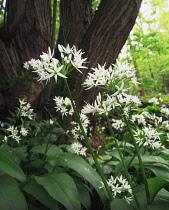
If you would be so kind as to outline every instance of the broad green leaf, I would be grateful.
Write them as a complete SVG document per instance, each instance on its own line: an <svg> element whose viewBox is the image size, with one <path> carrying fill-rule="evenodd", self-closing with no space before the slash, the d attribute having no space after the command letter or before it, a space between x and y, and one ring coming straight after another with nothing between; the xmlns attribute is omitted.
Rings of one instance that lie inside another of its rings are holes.
<svg viewBox="0 0 169 210"><path fill-rule="evenodd" d="M85 208L85 209L90 210L91 208L91 202L89 189L87 187L80 179L76 177L75 179L74 177L74 180L76 184L80 200L80 201Z"/></svg>
<svg viewBox="0 0 169 210"><path fill-rule="evenodd" d="M161 189L158 193L156 197L154 198L156 199L160 199L164 201L165 200L167 202L169 202L169 192L167 190L163 189Z"/></svg>
<svg viewBox="0 0 169 210"><path fill-rule="evenodd" d="M152 166L147 166L147 165L144 167L152 171L156 176L157 177L165 178L169 179L169 171L168 167L164 166L166 165L161 166L160 164L160 166L155 164Z"/></svg>
<svg viewBox="0 0 169 210"><path fill-rule="evenodd" d="M140 206L143 207L141 206L146 206L147 205L147 201L145 187L142 183L142 185L139 185L134 188L135 192L139 202ZM136 206L135 207L136 209L137 207L137 205L136 205L135 200L133 200L132 205Z"/></svg>
<svg viewBox="0 0 169 210"><path fill-rule="evenodd" d="M17 183L15 179L8 175L2 175L0 178L0 209L3 210L26 210L28 209L27 204L25 198L19 188Z"/></svg>
<svg viewBox="0 0 169 210"><path fill-rule="evenodd" d="M59 154L54 157L48 157L47 160L52 166L64 166L72 169L79 173L79 174L93 186L98 193L103 203L104 203L106 199L106 195L107 195L103 187L102 189L98 188L101 186L101 178L97 172L81 157L76 154L66 153L61 153L63 154Z"/></svg>
<svg viewBox="0 0 169 210"><path fill-rule="evenodd" d="M157 166L157 163L160 167L164 165L168 167L169 167L169 165L168 161L167 161L162 158L158 156L142 156L141 159L142 157L142 161L145 166L148 165L152 165L152 167L155 163ZM118 162L120 163L116 166L116 170L117 172L122 171L124 170L123 166L121 162ZM139 162L137 157L136 156L130 165L131 166L135 166L135 165L139 166ZM133 157L127 157L124 161L127 166L128 164L132 158Z"/></svg>
<svg viewBox="0 0 169 210"><path fill-rule="evenodd" d="M30 194L42 203L47 207L50 209L55 210L59 209L58 202L50 196L48 192L40 185L34 180L32 180L25 186L24 186L23 190Z"/></svg>
<svg viewBox="0 0 169 210"><path fill-rule="evenodd" d="M133 210L134 208L123 199L113 199L111 203L111 210Z"/></svg>
<svg viewBox="0 0 169 210"><path fill-rule="evenodd" d="M59 153L62 153L62 151L58 146L50 144L48 146L45 142L45 144L39 145L36 146L31 149L30 152L32 152L32 156L38 153L41 154L45 154L46 148L47 146L48 148L46 155L55 155Z"/></svg>
<svg viewBox="0 0 169 210"><path fill-rule="evenodd" d="M165 191L167 190L162 189L160 190L154 199L154 200L151 205L147 205L147 201L145 187L142 183L142 185L140 185L136 187L135 188L135 192L139 201L139 202L141 206L140 210L165 210L169 208L166 208L168 204L169 207L169 192ZM152 192L150 188L150 190L150 196L153 197L153 189ZM132 206L133 204L137 210L135 202L136 201L132 202ZM151 186L151 185L152 184L148 185ZM155 189L154 190L155 192Z"/></svg>
<svg viewBox="0 0 169 210"><path fill-rule="evenodd" d="M114 150L108 151L107 150L106 154L111 155L111 156L116 158L117 160L121 160L117 149Z"/></svg>
<svg viewBox="0 0 169 210"><path fill-rule="evenodd" d="M79 198L76 186L73 180L68 174L64 173L59 173L53 172L42 177L34 176L33 176L37 183L41 185L42 185L52 198L64 205L68 210L80 210L81 208L80 201L79 203Z"/></svg>
<svg viewBox="0 0 169 210"><path fill-rule="evenodd" d="M13 159L11 155L7 152L3 150L0 150L0 170L21 181L24 182L26 181L26 177L22 170L19 166Z"/></svg>
<svg viewBox="0 0 169 210"><path fill-rule="evenodd" d="M163 210L167 210L169 206L169 192L164 189L161 189L156 196L151 206L149 207L148 208L148 209L153 210L160 210L158 209Z"/></svg>
<svg viewBox="0 0 169 210"><path fill-rule="evenodd" d="M157 177L153 177L155 178L147 179L148 183L149 190L151 203L152 203L157 193L165 186L169 184L169 180L163 178Z"/></svg>
<svg viewBox="0 0 169 210"><path fill-rule="evenodd" d="M24 160L27 154L26 151L27 151L27 147L26 146L22 147L11 147L7 145L3 145L4 148L2 149L4 150L9 153L10 153L10 154L16 162L16 163L20 164L21 160Z"/></svg>

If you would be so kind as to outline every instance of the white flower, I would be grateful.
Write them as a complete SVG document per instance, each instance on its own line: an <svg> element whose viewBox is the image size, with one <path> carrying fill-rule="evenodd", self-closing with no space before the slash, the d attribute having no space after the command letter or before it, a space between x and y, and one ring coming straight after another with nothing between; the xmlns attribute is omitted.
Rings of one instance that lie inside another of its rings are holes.
<svg viewBox="0 0 169 210"><path fill-rule="evenodd" d="M134 114L136 115L132 115L132 119L130 120L134 123L137 122L140 126L141 124L145 126L146 125L146 121L145 120L144 115L140 114Z"/></svg>
<svg viewBox="0 0 169 210"><path fill-rule="evenodd" d="M9 134L11 135L7 136L12 138L19 143L19 142L21 139L19 135L18 134L18 129L16 126L15 128L13 124L12 126L8 127L10 128L5 129L11 133Z"/></svg>
<svg viewBox="0 0 169 210"><path fill-rule="evenodd" d="M166 130L169 130L169 121L165 120L167 121L163 121L161 127Z"/></svg>
<svg viewBox="0 0 169 210"><path fill-rule="evenodd" d="M89 73L83 84L86 88L87 86L87 89L89 89L93 87L100 86L105 86L108 82L109 78L107 76L108 72L109 71L105 69L105 65L101 66L98 64L99 65L95 68L92 68L93 72L94 73Z"/></svg>
<svg viewBox="0 0 169 210"><path fill-rule="evenodd" d="M141 114L146 117L151 119L152 116L151 115L148 111L143 111Z"/></svg>
<svg viewBox="0 0 169 210"><path fill-rule="evenodd" d="M141 105L141 103L140 99L136 96L130 95L124 93L122 94L124 98L123 97L123 101L127 104L125 105L132 104L133 104L137 106Z"/></svg>
<svg viewBox="0 0 169 210"><path fill-rule="evenodd" d="M31 120L33 119L33 109L29 108L31 107L30 103L23 101L25 100L20 100L19 98L20 106L18 109L18 115L22 117L26 117Z"/></svg>
<svg viewBox="0 0 169 210"><path fill-rule="evenodd" d="M82 72L78 69L83 68L87 68L82 64L88 59L86 58L82 58L83 53L82 52L81 50L77 50L76 47L77 46L70 47L69 44L65 47L61 45L58 45L59 52L61 53L61 57L62 57L66 64L71 63L81 74Z"/></svg>
<svg viewBox="0 0 169 210"><path fill-rule="evenodd" d="M8 137L6 136L4 136L4 140L3 138L2 142L7 143L8 139Z"/></svg>
<svg viewBox="0 0 169 210"><path fill-rule="evenodd" d="M58 49L60 53L71 54L72 52L72 47L71 49L68 43L66 47L66 48L62 45L58 44Z"/></svg>
<svg viewBox="0 0 169 210"><path fill-rule="evenodd" d="M160 140L160 136L158 136L162 133L159 133L153 128L149 126L150 127L145 127L140 130L134 131L135 134L134 134L136 141L137 142L139 146L147 146L151 149L155 149L164 148L164 146L162 146L162 144Z"/></svg>
<svg viewBox="0 0 169 210"><path fill-rule="evenodd" d="M112 122L112 127L116 129L117 130L122 130L122 129L124 126L124 122L121 120L112 119L113 123Z"/></svg>
<svg viewBox="0 0 169 210"><path fill-rule="evenodd" d="M55 50L51 51L50 47L48 47L48 52L46 53L42 52L42 56L41 54L40 57L43 61L48 63L53 59L54 51Z"/></svg>
<svg viewBox="0 0 169 210"><path fill-rule="evenodd" d="M124 198L127 202L128 204L132 203L130 202L133 201L133 196L127 197L128 196L124 196Z"/></svg>
<svg viewBox="0 0 169 210"><path fill-rule="evenodd" d="M4 128L3 127L5 126L3 122L1 120L0 123L0 127Z"/></svg>
<svg viewBox="0 0 169 210"><path fill-rule="evenodd" d="M37 59L38 60L32 59L24 64L24 68L30 69L29 68L33 69L33 73L34 72L38 74L38 81L40 82L44 81L48 82L53 76L55 79L55 81L57 81L57 77L59 76L63 78L67 78L63 73L62 75L61 71L63 67L56 58L53 58L54 52L53 50L52 53L50 48L48 48L48 52L46 53L42 52L42 55L40 55L41 60Z"/></svg>
<svg viewBox="0 0 169 210"><path fill-rule="evenodd" d="M163 113L167 118L169 115L169 109L165 107L162 107L161 109L161 113Z"/></svg>
<svg viewBox="0 0 169 210"><path fill-rule="evenodd" d="M50 126L51 125L55 124L54 123L54 122L51 118L49 121Z"/></svg>
<svg viewBox="0 0 169 210"><path fill-rule="evenodd" d="M152 104L158 105L159 103L158 99L154 97L150 99L149 102L150 103L154 103Z"/></svg>
<svg viewBox="0 0 169 210"><path fill-rule="evenodd" d="M73 149L75 153L79 155L86 156L86 152L87 148L82 146L83 145L78 142L75 142L71 144L71 148Z"/></svg>
<svg viewBox="0 0 169 210"><path fill-rule="evenodd" d="M83 107L82 112L82 113L89 114L89 113L101 115L103 114L108 115L110 111L112 111L115 107L120 106L116 99L113 95L111 96L107 94L105 97L105 101L104 98L103 100L101 94L99 93L94 102L93 105L87 104Z"/></svg>
<svg viewBox="0 0 169 210"><path fill-rule="evenodd" d="M79 124L73 121L70 123L74 126L73 127L70 131L72 134L75 140L76 138L76 140L79 139L83 140L84 138L84 137L81 131ZM86 133L87 133L90 122L88 118L84 113L80 113L80 117L81 123L85 132Z"/></svg>
<svg viewBox="0 0 169 210"><path fill-rule="evenodd" d="M122 80L120 88L118 85L115 85L117 92L116 94L121 93L123 93L129 90L131 88L128 88L124 89L124 82Z"/></svg>
<svg viewBox="0 0 169 210"><path fill-rule="evenodd" d="M128 199L128 201L132 201L132 199L131 195L132 195L132 191L130 186L127 180L121 176L119 177L114 178L112 175L109 180L108 178L107 184L108 182L108 185L111 189L113 197L114 199L116 196L120 196L122 198L126 199L126 197L131 199ZM127 192L128 193L130 194L130 197L126 196ZM103 187L102 185L101 189Z"/></svg>
<svg viewBox="0 0 169 210"><path fill-rule="evenodd" d="M21 134L21 135L26 137L28 133L28 130L26 128L22 127L21 128L20 132Z"/></svg>
<svg viewBox="0 0 169 210"><path fill-rule="evenodd" d="M62 115L62 118L65 114L65 116L69 115L73 115L74 111L71 103L71 101L67 96L64 100L64 98L60 96L56 97L53 99L55 101L55 105L56 111L60 111Z"/></svg>
<svg viewBox="0 0 169 210"><path fill-rule="evenodd" d="M84 54L80 51L82 50L78 50L78 52L75 46L73 46L73 53L72 51L73 55L73 59L71 59L71 62L74 67L81 73L83 73L78 69L83 68L88 68L84 66L81 64L86 63L84 62L88 59L86 58L82 58L82 54Z"/></svg>

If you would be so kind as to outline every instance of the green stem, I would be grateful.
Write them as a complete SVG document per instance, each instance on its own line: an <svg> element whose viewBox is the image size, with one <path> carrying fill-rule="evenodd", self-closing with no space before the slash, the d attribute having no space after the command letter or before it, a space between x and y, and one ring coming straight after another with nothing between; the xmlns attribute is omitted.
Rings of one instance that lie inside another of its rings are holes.
<svg viewBox="0 0 169 210"><path fill-rule="evenodd" d="M147 204L150 204L150 197L148 185L147 178L145 172L144 167L140 153L140 151L136 142L135 138L134 138L132 130L128 121L125 115L123 115L124 120L127 125L128 129L130 133L131 138L134 145L135 149L139 162L140 167L144 182L145 186L147 200ZM121 110L122 112L122 109L120 106Z"/></svg>
<svg viewBox="0 0 169 210"><path fill-rule="evenodd" d="M40 170L44 165L46 157L47 152L49 149L51 145L49 144L51 137L51 132L47 142L45 149L45 151L40 163L38 170Z"/></svg>
<svg viewBox="0 0 169 210"><path fill-rule="evenodd" d="M112 198L112 194L109 187L107 183L106 177L104 175L103 170L102 170L100 165L95 154L91 145L86 134L81 122L80 118L79 113L78 113L73 100L72 95L70 91L69 86L67 80L68 79L64 79L65 83L69 98L70 98L73 109L76 117L79 124L79 126L86 142L88 148L90 152L95 163L97 169L101 177L107 192L109 196L109 199L111 202Z"/></svg>
<svg viewBox="0 0 169 210"><path fill-rule="evenodd" d="M134 198L136 202L138 208L140 208L140 205L134 189L131 179L126 166L124 162L124 159L121 151L119 147L118 142L115 136L114 132L112 128L112 126L110 122L110 118L109 120L108 116L106 116L107 121L109 129L113 138L115 141L115 145L117 149L122 163L126 177L131 187Z"/></svg>

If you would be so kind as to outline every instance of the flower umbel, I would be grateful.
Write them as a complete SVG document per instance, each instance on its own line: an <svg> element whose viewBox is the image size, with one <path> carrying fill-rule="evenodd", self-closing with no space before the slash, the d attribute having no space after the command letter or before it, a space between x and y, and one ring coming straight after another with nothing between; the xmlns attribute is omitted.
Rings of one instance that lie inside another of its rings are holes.
<svg viewBox="0 0 169 210"><path fill-rule="evenodd" d="M110 187L112 192L113 198L119 197L125 199L129 204L133 199L132 190L127 180L121 176L119 177L114 178L112 175L108 180L107 182L109 187ZM100 188L104 187L103 182L102 185Z"/></svg>
<svg viewBox="0 0 169 210"><path fill-rule="evenodd" d="M64 99L63 97L59 96L54 98L56 111L60 111L60 112L63 118L64 114L65 116L69 115L73 115L74 112L73 109L71 102L71 100L67 97Z"/></svg>
<svg viewBox="0 0 169 210"><path fill-rule="evenodd" d="M51 51L50 47L49 46L48 51L49 52L45 53L43 52L41 56L40 54L40 59L32 59L29 61L24 63L24 68L33 70L33 72L37 73L38 77L38 81L40 82L44 81L49 82L52 77L54 77L54 78L57 83L57 80L58 76L63 78L67 78L67 76L66 75L73 69L69 67L72 66L81 72L79 69L82 68L87 68L83 66L83 64L87 58L82 58L82 54L83 54L80 49L79 52L74 45L71 49L69 45L68 44L66 48L63 46L58 44L58 48L61 54L62 60L63 63L60 63L58 59L52 57L54 56L54 51Z"/></svg>
<svg viewBox="0 0 169 210"><path fill-rule="evenodd" d="M71 144L71 148L73 149L75 153L79 155L86 156L86 152L87 148L86 147L82 147L84 146L78 142L75 142Z"/></svg>

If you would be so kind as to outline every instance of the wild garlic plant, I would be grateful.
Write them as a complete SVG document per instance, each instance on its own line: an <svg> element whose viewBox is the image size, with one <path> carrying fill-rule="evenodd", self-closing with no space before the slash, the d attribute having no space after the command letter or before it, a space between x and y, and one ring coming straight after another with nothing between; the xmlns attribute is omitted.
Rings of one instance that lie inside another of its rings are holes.
<svg viewBox="0 0 169 210"><path fill-rule="evenodd" d="M88 59L86 58L82 58L82 56L83 52L81 50L77 50L75 46L71 47L68 45L65 47L61 45L58 45L58 49L61 55L61 62L55 58L53 58L54 52L53 50L53 53L49 47L47 53L42 53L42 55L40 55L40 59L37 60L33 59L25 63L24 66L25 68L30 69L38 75L38 79L37 79L39 82L46 81L46 84L53 76L55 80L56 83L57 81L58 76L59 76L65 79L64 80L68 96L71 102L71 105L73 109L76 119L78 122L78 126L76 127L76 131L78 131L78 136L79 134L84 137L85 141L90 152L95 162L97 168L108 193L110 200L112 200L112 195L108 186L106 179L100 166L98 162L88 138L80 116L77 110L71 94L67 80L68 75L73 69L77 69L80 73L82 73L80 69L83 68L81 69L87 68L82 64ZM57 98L54 98L57 108L57 109L61 109L58 106L58 102ZM63 113L67 112L67 110L65 110L65 106L67 106L67 104L65 104ZM61 110L63 110L63 106L62 105Z"/></svg>
<svg viewBox="0 0 169 210"><path fill-rule="evenodd" d="M38 60L33 59L25 63L24 67L31 70L38 75L37 81L48 83L53 76L56 83L58 77L62 77L64 80L68 97L56 96L54 99L56 111L61 113L62 117L65 117L75 115L77 122L71 121L72 129L69 131L73 137L74 141L71 146L75 153L84 156L86 156L87 149L92 156L98 171L102 179L102 187L106 189L109 196L110 201L114 198L119 197L124 199L129 203L134 199L137 207L140 207L138 196L136 194L134 186L128 169L136 156L139 162L141 174L143 178L143 182L146 190L147 204L150 204L150 193L144 166L142 159L142 148L146 148L148 150L161 149L165 148L161 140L160 135L161 133L155 130L153 126L148 121L148 119L154 119L154 121L162 127L166 127L167 122L163 122L160 118L153 116L146 111L138 114L136 111L141 105L140 99L136 96L128 94L130 87L127 85L132 83L136 86L138 84L134 69L125 62L121 62L117 61L116 65L112 64L107 69L105 64L104 66L99 65L93 69L92 67L93 72L88 74L82 85L87 89L97 87L104 90L97 95L95 100L92 104L86 103L79 114L77 111L76 106L71 94L67 80L69 73L76 68L82 74L85 68L84 64L87 59L82 57L83 53L81 50L77 50L75 46L71 47L67 44L67 48L58 44L58 49L61 55L61 62L53 57L54 52L49 48L47 53L43 53ZM87 134L90 124L88 114L96 115L105 119L107 123L106 127L109 129L110 137L111 141L115 142L115 147L118 151L124 171L123 178L120 173L114 177L112 176L107 180L99 163L91 145ZM128 141L134 145L133 157L127 165L125 162L125 152L123 153L119 145L120 140L116 134L119 129L122 133L125 129L129 134ZM169 115L169 111L164 106L161 110L161 115ZM81 146L83 141L85 141L86 147ZM158 103L154 99L149 102Z"/></svg>
<svg viewBox="0 0 169 210"><path fill-rule="evenodd" d="M4 131L5 135L4 139L3 140L4 143L13 146L25 146L23 145L27 144L27 138L30 134L31 133L30 126L31 122L35 119L35 115L34 111L31 107L31 105L30 103L23 100L19 99L19 107L17 108L16 109L14 113L11 112L12 118L8 118L9 122L7 123L5 122L3 127L2 130Z"/></svg>

